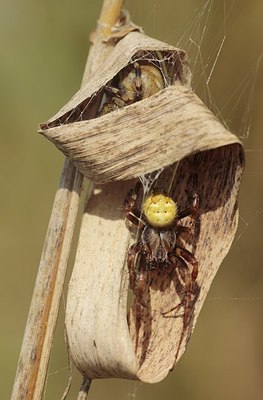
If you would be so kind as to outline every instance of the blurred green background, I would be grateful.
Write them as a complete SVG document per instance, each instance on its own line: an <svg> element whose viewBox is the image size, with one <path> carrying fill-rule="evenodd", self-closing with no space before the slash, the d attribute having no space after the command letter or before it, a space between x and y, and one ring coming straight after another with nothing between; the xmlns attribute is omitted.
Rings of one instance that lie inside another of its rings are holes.
<svg viewBox="0 0 263 400"><path fill-rule="evenodd" d="M118 380L95 381L92 385L88 399L169 399L262 400L263 386L263 347L262 343L263 269L262 241L263 189L262 181L263 141L262 133L263 71L262 61L263 47L263 0L183 0L130 0L125 3L135 22L149 34L172 44L178 44L189 52L194 74L193 87L201 97L231 129L243 138L247 157L247 164L240 195L240 227L231 251L223 263L211 289L186 353L175 370L162 383L150 385ZM89 46L88 35L95 27L102 1L89 0L63 1L37 0L2 0L0 17L1 147L1 229L0 233L1 261L1 364L0 399L8 399L10 395L43 242L63 161L61 154L48 142L36 133L37 124L53 115L79 88ZM67 360L63 337L63 304L53 352L46 391L46 399L59 399L66 385L67 375ZM76 373L69 399L75 399L80 379Z"/></svg>

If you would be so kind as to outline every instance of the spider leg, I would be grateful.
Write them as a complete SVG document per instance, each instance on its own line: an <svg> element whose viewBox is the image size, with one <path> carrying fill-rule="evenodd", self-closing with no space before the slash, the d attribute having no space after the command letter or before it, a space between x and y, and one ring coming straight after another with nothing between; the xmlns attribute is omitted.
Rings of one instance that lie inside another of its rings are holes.
<svg viewBox="0 0 263 400"><path fill-rule="evenodd" d="M145 288L145 284L147 280L147 270L144 262L139 264L139 269L137 275L136 286L135 291L136 289L136 302L139 304L140 308L143 304L144 306L143 299L143 295ZM140 314L140 309L139 312L138 314Z"/></svg>
<svg viewBox="0 0 263 400"><path fill-rule="evenodd" d="M183 320L183 326L180 338L179 339L175 356L175 362L176 362L184 339L186 336L189 329L194 310L193 308L199 292L196 282L198 271L198 263L196 259L192 253L185 249L177 245L174 250L174 252L169 256L172 262L174 257L180 261L180 267L177 267L177 272L184 284L185 289L182 297L180 303L168 311L161 314L164 316L173 311L177 311L181 307L183 307L183 312L182 316ZM191 272L186 262L187 260L193 267ZM181 315L176 315L179 317Z"/></svg>
<svg viewBox="0 0 263 400"><path fill-rule="evenodd" d="M196 290L197 286L195 285L195 281L192 277L192 273L190 273L188 267L184 275L185 285L185 292L181 301L175 308L175 310L182 306L183 308L183 315L182 313L183 323L182 331L177 345L177 349L175 355L175 364L177 360L184 339L185 337L187 341L187 335L191 328L190 327L191 321L193 317L194 309L194 305L197 299L199 291ZM178 257L181 263L185 268L185 262L182 257Z"/></svg>
<svg viewBox="0 0 263 400"><path fill-rule="evenodd" d="M114 96L120 97L121 96L121 92L120 89L117 88L112 86L106 85L105 84L104 90L105 92L113 97Z"/></svg>
<svg viewBox="0 0 263 400"><path fill-rule="evenodd" d="M136 207L136 203L138 196L138 195L140 188L140 182L137 182L135 188L131 189L126 198L123 205L123 209L126 219L130 221L131 223L137 227L142 228L145 224L143 220L141 218L141 211Z"/></svg>
<svg viewBox="0 0 263 400"><path fill-rule="evenodd" d="M183 233L187 233L189 234L191 233L191 229L188 227L183 226L179 225L178 225L176 229L177 229L177 234Z"/></svg>
<svg viewBox="0 0 263 400"><path fill-rule="evenodd" d="M130 286L133 291L135 296L135 300L134 304L135 308L135 321L136 333L135 350L138 347L139 333L141 327L143 315L143 309L141 308L145 306L143 299L144 294L147 280L147 271L145 262L140 262L136 263L136 256L145 250L144 246L142 242L138 242L132 245L128 253L128 262L127 260L128 265L130 282ZM136 271L136 264L138 265L138 269Z"/></svg>
<svg viewBox="0 0 263 400"><path fill-rule="evenodd" d="M178 245L176 245L175 251L175 255L180 258L182 258L187 261L191 264L193 268L190 277L191 281L193 284L196 280L198 273L198 262L194 255L191 252L184 248Z"/></svg>
<svg viewBox="0 0 263 400"><path fill-rule="evenodd" d="M192 206L178 213L177 221L178 220L185 218L187 216L191 215L196 216L197 213L199 209L199 197L196 193L195 195L194 193Z"/></svg>
<svg viewBox="0 0 263 400"><path fill-rule="evenodd" d="M140 218L141 214L139 210L140 209L135 209L131 211L126 211L125 209L125 216L128 221L132 223L132 225L137 226L135 227L141 228L145 225L144 221Z"/></svg>
<svg viewBox="0 0 263 400"><path fill-rule="evenodd" d="M121 108L125 107L128 103L128 99L125 98L123 94L121 89L119 88L107 85L104 88L105 94L106 92L109 98L109 101L105 103L103 107L105 107L105 105L111 105L112 109L114 110L115 106L117 108Z"/></svg>
<svg viewBox="0 0 263 400"><path fill-rule="evenodd" d="M189 316L189 307L193 308L192 307L193 300L196 296L195 291L196 293L196 281L198 273L198 262L194 256L191 252L177 245L176 246L174 253L170 255L171 261L174 256L180 261L181 267L178 267L178 273L181 277L184 282L185 292L181 302L174 307L168 311L163 313L163 315L167 314L177 309L182 306L184 306L184 328L187 324L189 319L188 314ZM185 260L189 262L193 267L191 273L188 266Z"/></svg>
<svg viewBox="0 0 263 400"><path fill-rule="evenodd" d="M147 283L148 273L145 262L139 262L134 293L135 293L135 323L136 331L135 350L137 350L139 341L139 333L143 322L145 317L145 312L147 312L147 303L145 300L145 292L146 288L148 293L148 288Z"/></svg>
<svg viewBox="0 0 263 400"><path fill-rule="evenodd" d="M139 252L142 251L143 247L143 243L141 242L137 242L131 246L128 252L127 264L128 266L130 282L130 286L133 291L135 290L136 278L137 277L135 259L136 257Z"/></svg>
<svg viewBox="0 0 263 400"><path fill-rule="evenodd" d="M189 272L189 268L187 264L182 257L179 256L174 253L172 253L169 258L172 263L175 267L176 268L177 274L184 283L185 288L186 286L188 282ZM177 310L185 304L185 296L183 296L183 299L175 306L167 311L163 312L162 315L166 315L171 313L172 312ZM178 267L175 263L177 259L180 263L180 267ZM184 314L182 315L178 315L178 317L180 316L184 316ZM186 288L183 292L186 293Z"/></svg>
<svg viewBox="0 0 263 400"><path fill-rule="evenodd" d="M116 109L124 107L126 104L124 100L122 99L120 90L117 88L112 86L106 85L104 88L104 92L106 95L106 100L101 107L98 113L98 116L102 116L116 110Z"/></svg>

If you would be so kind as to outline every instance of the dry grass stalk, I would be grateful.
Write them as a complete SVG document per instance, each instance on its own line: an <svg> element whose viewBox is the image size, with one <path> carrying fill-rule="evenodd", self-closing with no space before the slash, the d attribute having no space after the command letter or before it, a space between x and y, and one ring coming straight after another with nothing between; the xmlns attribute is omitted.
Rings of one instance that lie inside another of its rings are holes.
<svg viewBox="0 0 263 400"><path fill-rule="evenodd" d="M12 400L21 399L26 400L33 399L37 400L42 397L50 354L66 270L77 213L83 178L82 174L66 159L63 168L59 185L54 202L40 263L22 346L18 364L16 376L12 394ZM113 43L105 43L111 34L111 29L120 14L123 3L123 0L104 0L98 26L94 40L94 44L88 58L82 84L96 71L98 62L102 63L113 47Z"/></svg>
<svg viewBox="0 0 263 400"><path fill-rule="evenodd" d="M174 84L151 97L100 118L78 121L91 104L90 100L117 72L127 64L127 60L117 67L110 59L108 66L116 67L105 77L106 70L99 79L99 83L94 80L74 97L58 114L41 127L41 132L57 145L64 153L68 155L83 173L100 183L115 181L102 186L98 186L87 206L83 216L75 264L69 288L66 316L66 325L70 351L74 362L83 375L92 378L118 377L136 379L154 383L164 378L183 353L213 279L233 240L238 221L237 198L240 181L244 165L244 156L242 146L238 138L225 129L207 108L189 88L189 74L185 54L181 59L181 69ZM169 189L182 210L188 205L187 192L197 192L200 199L200 220L190 241L184 240L184 245L193 252L199 263L198 286L201 292L192 307L191 321L178 353L178 348L182 333L182 318L165 318L163 314L181 301L177 284L168 274L153 273L143 300L147 305L143 313L139 331L136 324L136 303L129 312L129 327L127 321L128 275L126 257L130 241L130 233L124 222L121 207L129 189L134 185L134 181L122 181L122 179L134 178L157 169L165 168L159 180L160 187ZM121 53L130 56L138 51L138 43L144 40L140 33L131 33L121 43L127 43L132 38L140 38L135 44ZM180 162L174 178L173 168L168 167L175 162ZM161 51L156 41L148 51ZM173 49L178 54L184 54L181 50ZM166 50L168 45L162 44Z"/></svg>
<svg viewBox="0 0 263 400"><path fill-rule="evenodd" d="M83 177L69 161L65 160L58 190L55 198L41 258L28 318L19 360L12 396L12 400L19 399L40 399L43 391L50 353L63 285L71 240L79 202L79 197L81 189Z"/></svg>

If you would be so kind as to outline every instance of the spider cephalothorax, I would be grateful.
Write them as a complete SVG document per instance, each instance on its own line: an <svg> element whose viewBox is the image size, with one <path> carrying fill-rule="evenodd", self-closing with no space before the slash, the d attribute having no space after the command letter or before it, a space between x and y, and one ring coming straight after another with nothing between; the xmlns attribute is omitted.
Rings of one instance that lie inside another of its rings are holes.
<svg viewBox="0 0 263 400"><path fill-rule="evenodd" d="M163 76L159 68L153 64L144 61L142 62L137 61L130 64L118 73L116 77L112 81L112 82L105 87L106 100L103 104L99 111L99 116L106 114L119 108L122 108L128 105L148 97L156 93L164 88L164 81Z"/></svg>
<svg viewBox="0 0 263 400"><path fill-rule="evenodd" d="M144 291L148 284L148 275L150 271L161 270L174 269L183 288L183 295L180 294L180 303L166 312L162 313L163 316L181 307L184 309L183 316L183 331L177 351L176 358L177 358L182 341L190 323L192 312L192 308L196 300L198 292L196 282L198 271L198 261L190 251L178 244L178 238L182 233L191 234L189 227L181 225L180 221L187 216L196 217L199 207L199 200L196 193L193 197L193 201L191 206L179 212L177 204L171 197L163 193L152 194L145 199L141 207L137 207L137 200L139 189L138 184L135 189L130 192L124 204L124 211L127 219L137 230L137 240L130 248L128 252L128 265L130 277L130 285L135 294L135 300L143 305L142 300ZM140 315L136 317L140 321Z"/></svg>

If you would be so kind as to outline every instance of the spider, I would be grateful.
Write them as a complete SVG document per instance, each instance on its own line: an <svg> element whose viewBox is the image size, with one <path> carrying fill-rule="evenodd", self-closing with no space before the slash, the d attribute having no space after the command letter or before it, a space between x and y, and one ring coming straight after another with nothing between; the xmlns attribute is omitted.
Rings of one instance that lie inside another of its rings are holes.
<svg viewBox="0 0 263 400"><path fill-rule="evenodd" d="M141 210L137 208L137 200L140 187L139 182L135 187L128 195L123 207L126 218L132 226L137 227L137 241L132 245L128 251L127 261L130 278L130 285L135 294L136 301L141 302L142 296L147 284L147 279L149 271L160 270L175 269L180 280L183 284L184 288L180 303L168 311L161 314L165 317L169 313L182 307L184 308L183 316L183 328L177 349L175 360L176 360L184 337L190 324L193 306L196 300L198 291L196 281L198 273L198 261L192 253L177 243L178 236L183 233L190 233L190 228L180 225L180 221L184 218L188 216L196 217L199 209L199 199L197 193L193 197L193 201L191 207L179 212L177 204L171 197L164 193L160 192L150 194L144 201L142 205Z"/></svg>
<svg viewBox="0 0 263 400"><path fill-rule="evenodd" d="M154 94L164 88L164 80L161 71L155 66L144 61L144 63L136 61L130 64L118 73L114 79L112 80L110 85L106 85L105 90L106 100L100 109L98 113L99 116L106 114L117 109L141 100Z"/></svg>

